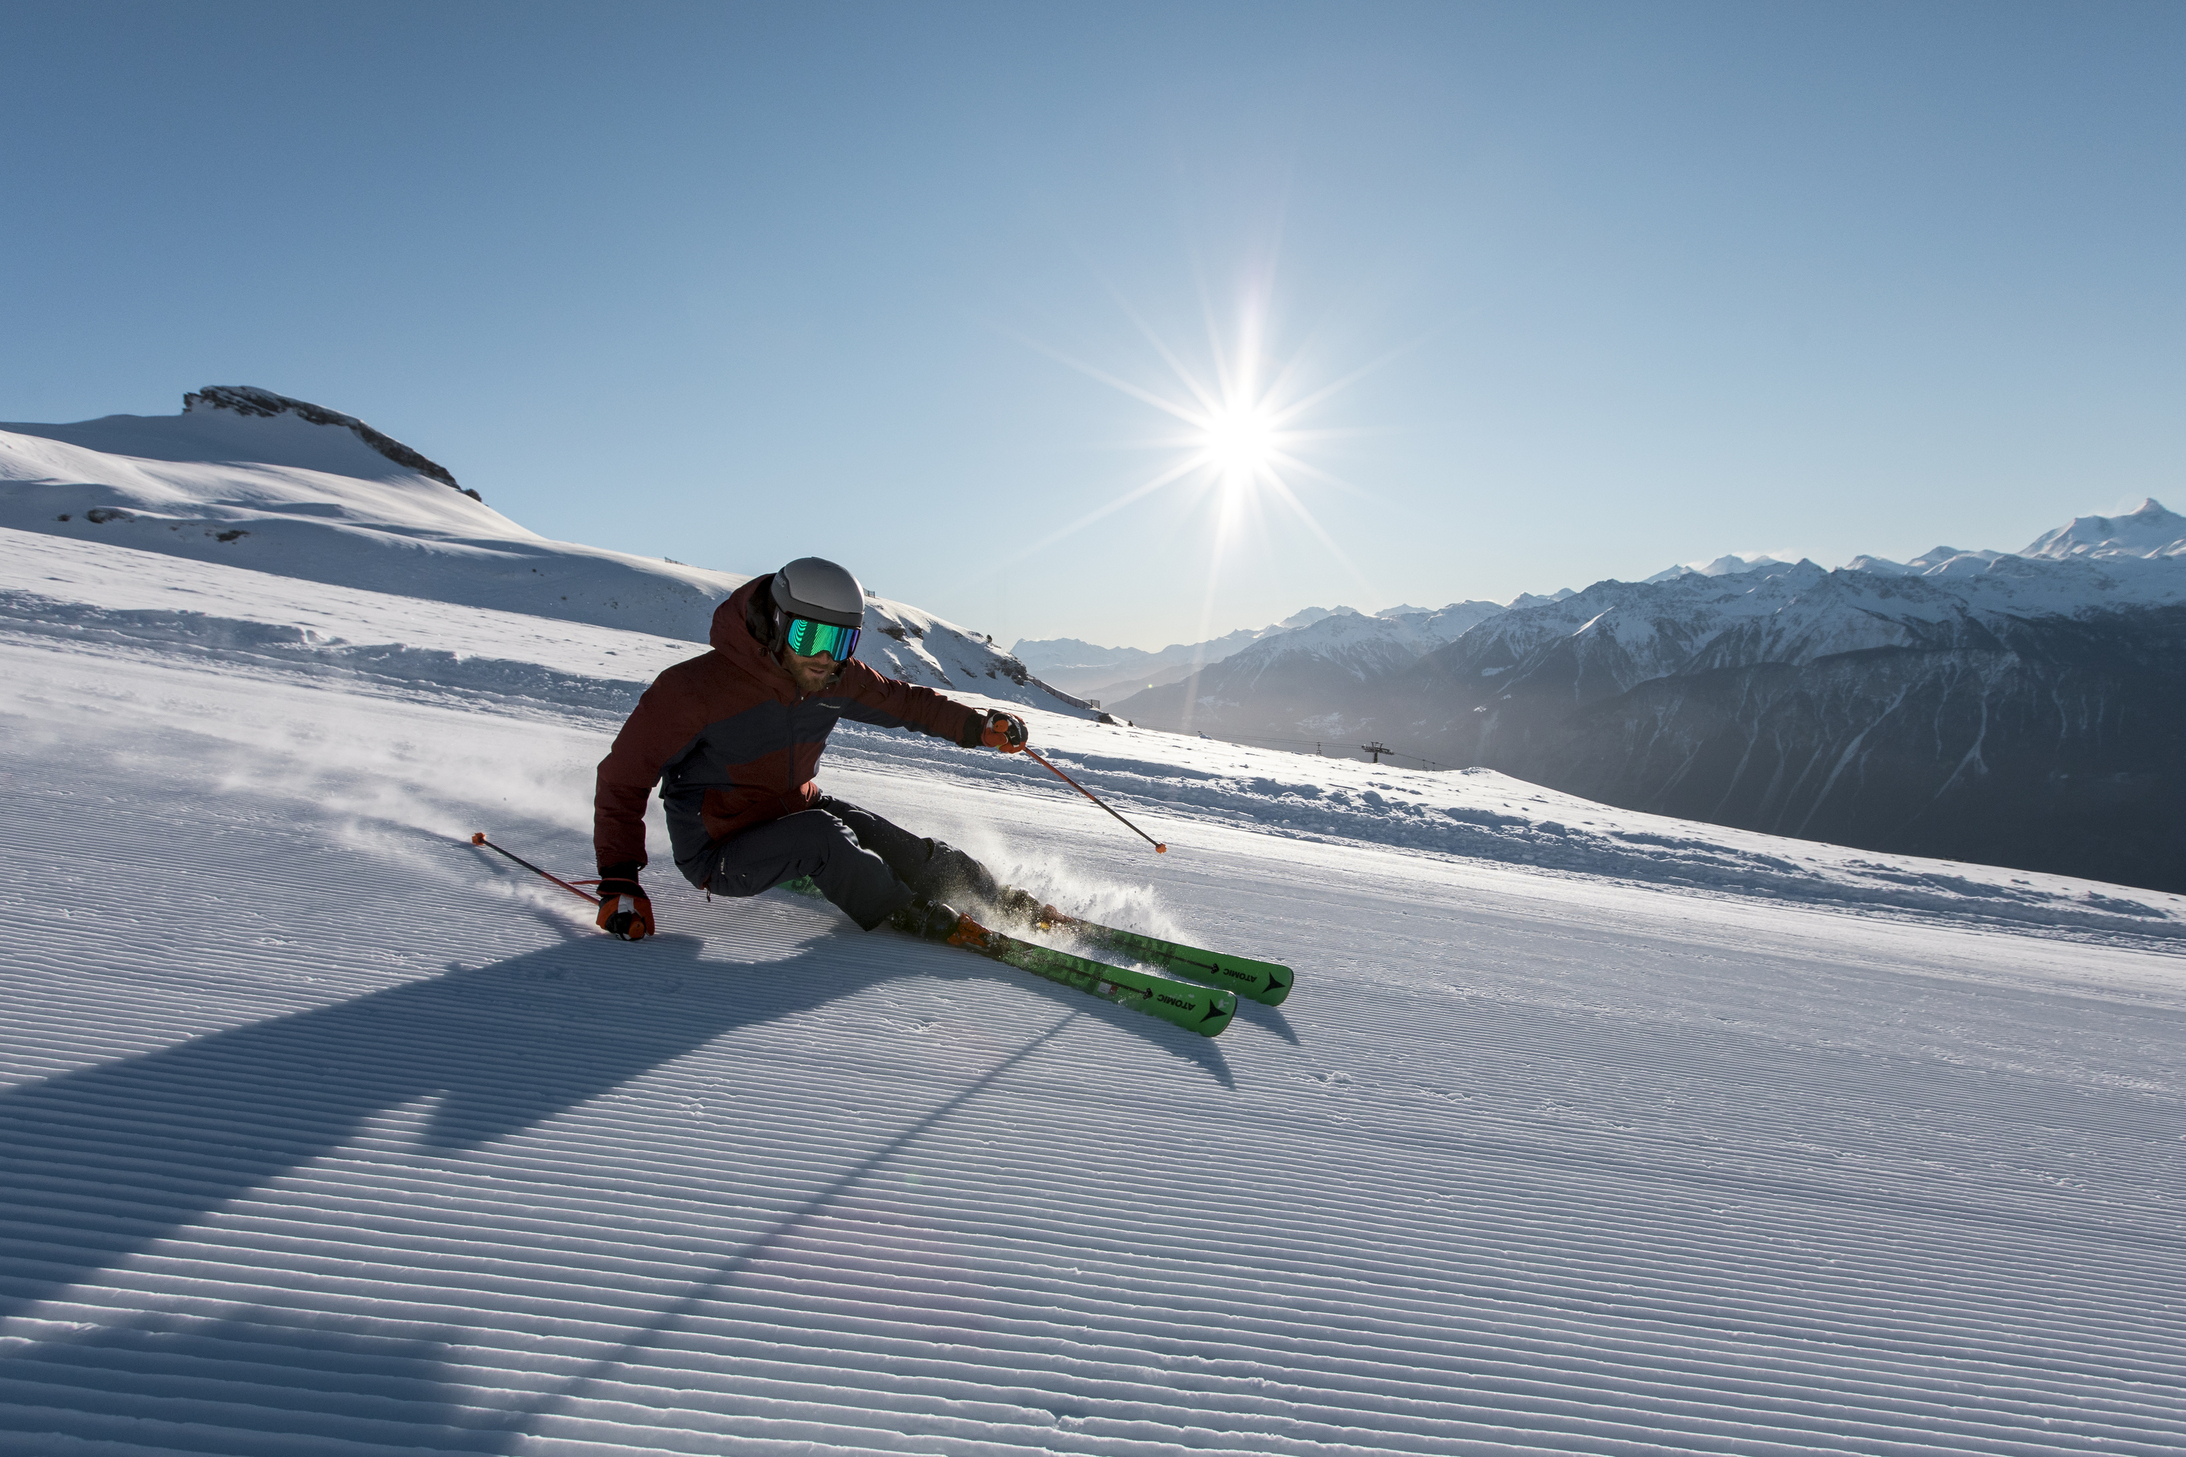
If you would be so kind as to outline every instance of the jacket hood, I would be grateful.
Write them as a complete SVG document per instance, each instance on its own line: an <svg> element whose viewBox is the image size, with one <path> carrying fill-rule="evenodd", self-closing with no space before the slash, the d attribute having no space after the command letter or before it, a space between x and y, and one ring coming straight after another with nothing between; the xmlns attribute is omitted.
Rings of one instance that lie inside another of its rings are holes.
<svg viewBox="0 0 2186 1457"><path fill-rule="evenodd" d="M769 605L773 573L755 578L737 589L715 609L709 633L709 645L740 669L795 699L798 693L793 678L752 632L747 619L754 602ZM840 666L830 684L840 682Z"/></svg>
<svg viewBox="0 0 2186 1457"><path fill-rule="evenodd" d="M771 586L772 574L755 578L736 589L717 607L711 621L709 640L711 647L751 671L760 672L771 669L773 673L786 677L786 673L753 635L747 623L747 614L753 601Z"/></svg>
<svg viewBox="0 0 2186 1457"><path fill-rule="evenodd" d="M725 652L735 652L741 645L758 652L759 646L746 626L746 613L755 596L771 587L772 573L751 579L736 589L718 605L712 617L709 640L714 649Z"/></svg>

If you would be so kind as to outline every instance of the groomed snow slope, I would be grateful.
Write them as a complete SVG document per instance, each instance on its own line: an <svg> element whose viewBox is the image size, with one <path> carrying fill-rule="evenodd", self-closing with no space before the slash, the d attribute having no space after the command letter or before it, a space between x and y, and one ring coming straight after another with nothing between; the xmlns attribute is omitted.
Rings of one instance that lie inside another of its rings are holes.
<svg viewBox="0 0 2186 1457"><path fill-rule="evenodd" d="M474 827L567 871L586 867L590 775L633 685L689 646L602 627L440 607L85 543L0 532L0 854L19 918L0 976L0 1428L9 1454L720 1453L2172 1453L2186 1421L2181 1086L2186 1066L2186 906L2146 892L1782 841L1602 809L1488 774L1426 776L1035 716L1036 738L1173 847L1159 859L1036 767L906 736L846 728L823 776L832 791L968 845L1016 881L1112 919L1293 962L1299 990L1210 1041L939 947L856 931L826 906L783 894L714 903L654 874L664 935L636 946L599 938L574 900L460 843Z"/></svg>

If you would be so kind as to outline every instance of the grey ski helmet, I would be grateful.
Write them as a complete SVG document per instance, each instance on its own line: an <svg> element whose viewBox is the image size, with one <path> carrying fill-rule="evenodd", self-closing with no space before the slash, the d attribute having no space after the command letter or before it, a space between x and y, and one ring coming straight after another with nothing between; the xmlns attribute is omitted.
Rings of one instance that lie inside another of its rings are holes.
<svg viewBox="0 0 2186 1457"><path fill-rule="evenodd" d="M861 628L864 616L864 592L858 580L843 567L821 558L808 557L791 561L774 574L771 590L772 600L782 616L793 616L847 628Z"/></svg>

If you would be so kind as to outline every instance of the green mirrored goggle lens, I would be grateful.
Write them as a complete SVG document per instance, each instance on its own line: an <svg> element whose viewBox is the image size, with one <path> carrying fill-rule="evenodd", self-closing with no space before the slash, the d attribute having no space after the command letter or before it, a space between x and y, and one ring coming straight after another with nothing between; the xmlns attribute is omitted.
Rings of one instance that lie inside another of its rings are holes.
<svg viewBox="0 0 2186 1457"><path fill-rule="evenodd" d="M829 653L838 662L846 662L854 654L860 633L860 629L819 622L807 618L791 616L788 620L785 640L790 651L803 657Z"/></svg>

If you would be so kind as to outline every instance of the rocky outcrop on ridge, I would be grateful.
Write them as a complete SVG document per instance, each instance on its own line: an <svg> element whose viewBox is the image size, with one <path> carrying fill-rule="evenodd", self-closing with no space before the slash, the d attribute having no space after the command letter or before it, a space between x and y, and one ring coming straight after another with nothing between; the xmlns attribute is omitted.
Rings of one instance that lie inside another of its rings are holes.
<svg viewBox="0 0 2186 1457"><path fill-rule="evenodd" d="M353 416L252 386L210 386L184 395L184 414L194 413L199 407L230 410L242 415L268 418L289 412L310 423L345 427L366 445L399 465L447 485L476 500L483 500L477 491L461 487L450 471L412 448L379 431Z"/></svg>

